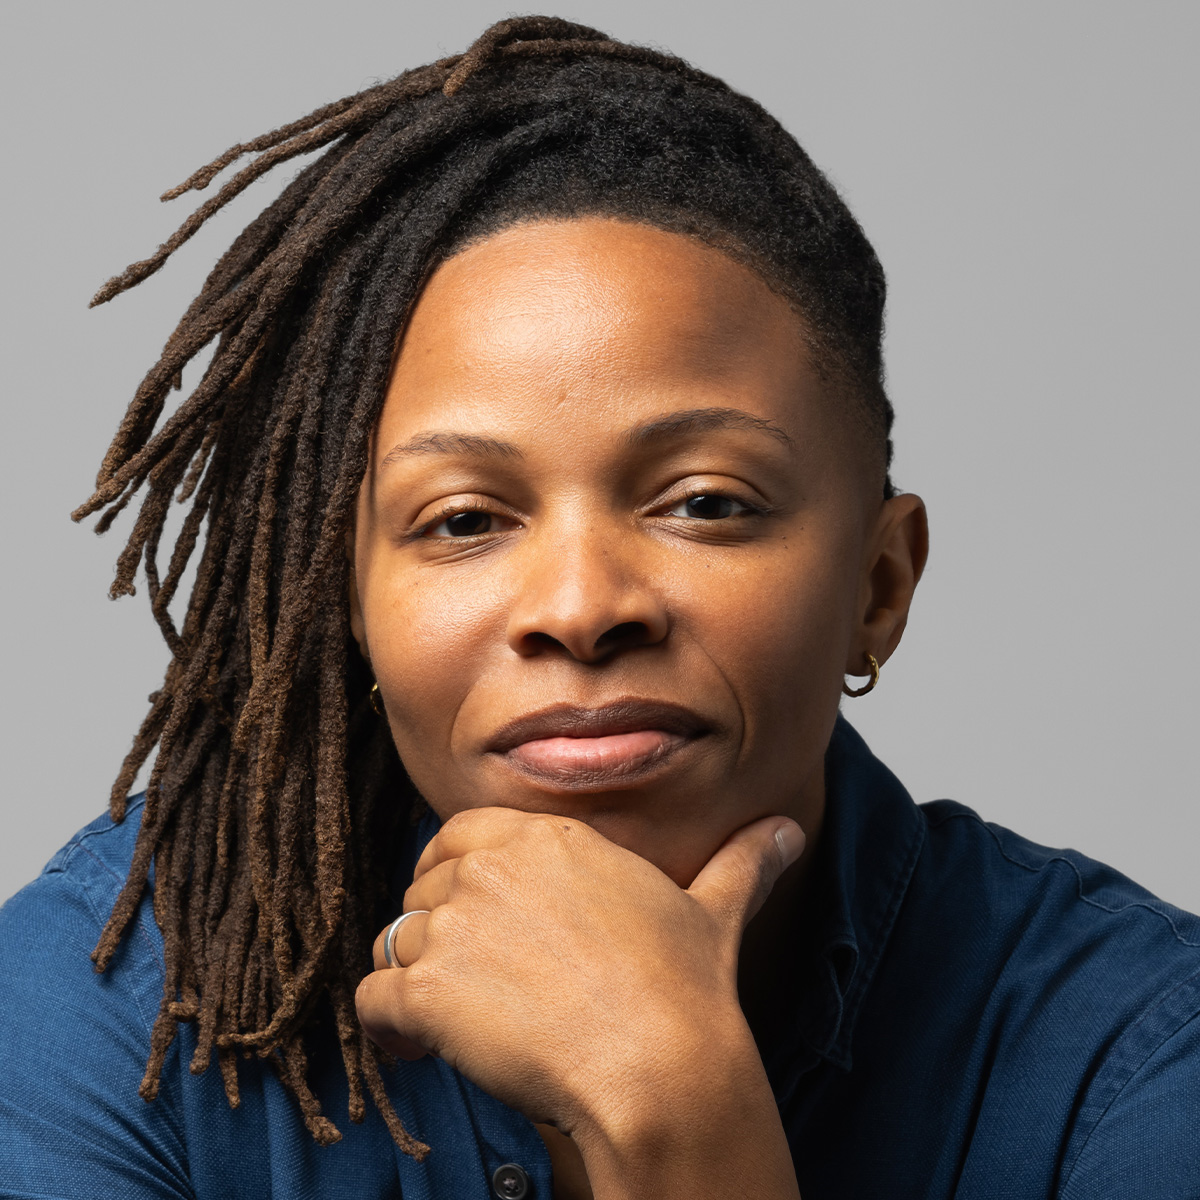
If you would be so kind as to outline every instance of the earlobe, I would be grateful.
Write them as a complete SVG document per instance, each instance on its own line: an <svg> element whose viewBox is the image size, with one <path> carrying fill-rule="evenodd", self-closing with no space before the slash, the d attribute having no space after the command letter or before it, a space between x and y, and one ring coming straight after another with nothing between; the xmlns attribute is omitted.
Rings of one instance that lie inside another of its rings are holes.
<svg viewBox="0 0 1200 1200"><path fill-rule="evenodd" d="M859 623L849 649L846 674L866 675L867 654L872 654L881 665L892 655L903 634L916 586L923 572L928 554L928 527L925 505L917 495L903 494L883 501L864 565L860 591Z"/></svg>

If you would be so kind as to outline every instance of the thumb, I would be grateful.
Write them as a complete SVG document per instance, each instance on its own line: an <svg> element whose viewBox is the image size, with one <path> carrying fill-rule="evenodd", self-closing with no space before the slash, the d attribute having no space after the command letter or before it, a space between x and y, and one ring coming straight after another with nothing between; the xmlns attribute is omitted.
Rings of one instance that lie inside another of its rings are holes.
<svg viewBox="0 0 1200 1200"><path fill-rule="evenodd" d="M694 879L687 891L715 916L736 928L739 934L762 906L784 870L799 858L805 846L805 836L799 825L791 819L776 816L762 818L734 832L722 845Z"/></svg>

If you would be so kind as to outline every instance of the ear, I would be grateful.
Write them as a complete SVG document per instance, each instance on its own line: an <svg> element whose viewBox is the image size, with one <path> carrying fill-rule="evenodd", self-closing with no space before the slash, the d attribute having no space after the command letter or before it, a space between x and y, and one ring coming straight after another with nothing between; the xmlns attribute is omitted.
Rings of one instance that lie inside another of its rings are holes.
<svg viewBox="0 0 1200 1200"><path fill-rule="evenodd" d="M346 554L349 565L348 578L348 596L350 629L364 660L369 664L370 658L367 647L365 628L357 583L355 564L355 530L352 524L346 535Z"/></svg>
<svg viewBox="0 0 1200 1200"><path fill-rule="evenodd" d="M898 645L904 630L915 589L924 569L928 554L928 525L924 503L917 495L903 494L884 501L880 508L873 534L868 540L860 583L857 625L851 640L845 673L852 675L866 675L866 653L873 654L880 664L885 663Z"/></svg>

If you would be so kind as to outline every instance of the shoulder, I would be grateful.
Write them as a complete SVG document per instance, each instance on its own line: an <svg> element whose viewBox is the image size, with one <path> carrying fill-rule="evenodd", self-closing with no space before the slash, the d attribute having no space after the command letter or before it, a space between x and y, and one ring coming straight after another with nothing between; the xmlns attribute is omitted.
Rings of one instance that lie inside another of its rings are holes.
<svg viewBox="0 0 1200 1200"><path fill-rule="evenodd" d="M982 819L970 809L948 800L920 806L928 830L910 894L912 919L982 966L993 987L1021 988L1047 1013L1066 1012L1068 999L1085 1015L1138 1025L1143 1034L1153 1026L1164 1040L1173 1034L1181 1021L1200 1008L1200 918L1164 901L1114 869L1074 850L1045 847Z"/></svg>
<svg viewBox="0 0 1200 1200"><path fill-rule="evenodd" d="M117 823L107 812L97 817L72 837L48 862L39 877L78 873L87 861L100 866L118 882L122 882L132 857L134 845L141 822L145 799L144 793L128 798L125 819Z"/></svg>
<svg viewBox="0 0 1200 1200"><path fill-rule="evenodd" d="M90 824L60 850L37 878L0 908L0 952L7 967L0 975L0 1062L0 1193L18 1195L80 1194L94 1185L98 1195L113 1187L126 1195L186 1193L184 1160L170 1081L153 1107L136 1096L146 1065L151 1029L162 991L161 943L148 900L143 902L108 971L97 975L90 957L126 875L141 815L141 803L132 803L125 821L117 825L106 816Z"/></svg>
<svg viewBox="0 0 1200 1200"><path fill-rule="evenodd" d="M82 829L53 856L37 878L10 898L0 909L0 951L30 965L52 960L61 967L82 953L87 962L129 870L142 815L144 797L138 796L130 800L124 821L115 823L106 813ZM162 943L149 903L142 904L123 942L129 945L123 956L123 966L144 965L161 972ZM11 973L0 980L0 987L20 983L30 972Z"/></svg>
<svg viewBox="0 0 1200 1200"><path fill-rule="evenodd" d="M1200 970L1200 918L1162 900L1115 869L1074 850L1045 847L982 818L967 806L941 799L919 807L927 828L919 874L914 881L928 897L953 892L972 903L977 921L985 917L993 930L998 926L1031 945L1044 935L1051 944L1064 951L1074 939L1086 939L1094 953L1146 960L1166 956L1176 970Z"/></svg>
<svg viewBox="0 0 1200 1200"><path fill-rule="evenodd" d="M59 970L81 957L91 971L90 956L126 878L140 825L144 800L140 795L130 800L124 821L117 823L105 814L82 829L53 856L39 876L0 907L0 949L9 961L19 961L31 968L36 964L56 964ZM131 975L150 975L154 990L153 1005L145 1015L147 1029L157 1007L157 992L161 985L162 943L149 901L142 903L121 945L121 973L128 984ZM27 983L32 970L10 973L0 980L0 992ZM66 972L64 983L76 978L75 972Z"/></svg>
<svg viewBox="0 0 1200 1200"><path fill-rule="evenodd" d="M1058 1163L1063 1195L1109 1195L1097 1183L1136 1166L1143 1178L1122 1195L1175 1197L1183 1179L1200 1177L1200 1145L1191 1131L1200 1108L1200 918L1167 903L1112 868L1075 851L1045 847L986 821L962 805L940 801L920 807L928 830L911 894L909 936L937 938L950 972L957 972L960 1015L977 1025L973 1043L986 1049L987 1102L999 1110L1050 1113L1049 1087L1057 1091L1065 1123Z"/></svg>

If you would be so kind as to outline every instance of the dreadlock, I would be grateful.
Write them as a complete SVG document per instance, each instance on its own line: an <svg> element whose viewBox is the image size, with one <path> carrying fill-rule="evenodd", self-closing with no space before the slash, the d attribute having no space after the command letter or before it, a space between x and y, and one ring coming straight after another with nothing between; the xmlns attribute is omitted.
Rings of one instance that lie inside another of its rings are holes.
<svg viewBox="0 0 1200 1200"><path fill-rule="evenodd" d="M147 278L209 218L273 166L326 147L224 253L134 395L76 521L97 513L101 532L141 493L139 514L117 564L111 595L132 594L139 566L172 659L111 792L111 817L123 820L130 786L157 746L131 867L92 957L105 970L154 875L153 908L164 938L165 982L140 1095L152 1100L180 1022L196 1023L195 1074L217 1059L230 1104L238 1105L237 1056L263 1058L298 1100L308 1130L324 1145L341 1137L309 1087L305 1033L330 1010L349 1084L349 1119L362 1121L369 1092L399 1146L420 1159L429 1149L408 1134L386 1098L378 1053L357 1024L352 997L386 913L388 868L401 825L418 804L385 726L367 702L372 677L349 637L346 538L400 331L428 273L463 244L520 219L604 213L699 237L746 262L798 307L821 370L842 382L887 471L891 409L880 381L884 276L867 240L834 190L795 142L762 108L679 60L559 19L529 16L495 24L466 52L408 72L227 151L162 198L202 189L245 154L254 156L155 252L103 285L92 302L99 305ZM188 364L210 346L214 352L198 386L165 418L166 398ZM188 507L163 573L159 550L173 497ZM170 609L207 525L182 625Z"/></svg>

